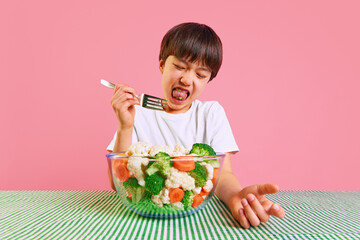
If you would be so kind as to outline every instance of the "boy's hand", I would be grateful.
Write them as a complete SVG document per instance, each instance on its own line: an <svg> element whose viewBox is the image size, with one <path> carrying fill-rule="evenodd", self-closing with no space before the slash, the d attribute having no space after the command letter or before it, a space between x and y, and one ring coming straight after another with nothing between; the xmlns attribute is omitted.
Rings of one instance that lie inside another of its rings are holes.
<svg viewBox="0 0 360 240"><path fill-rule="evenodd" d="M135 109L134 105L136 104L138 105L140 104L138 99L134 96L135 92L136 91L132 88L124 84L116 84L113 95L111 100L111 104L118 120L119 122L119 130L123 130L128 129L133 127L134 123Z"/></svg>
<svg viewBox="0 0 360 240"><path fill-rule="evenodd" d="M278 192L279 190L278 186L274 184L256 184L244 188L239 192L232 197L229 203L229 207L235 219L239 222L242 227L247 229L251 226L258 226L262 222L267 222L271 215L282 219L285 215L284 209L276 203L274 203L265 197L265 194L272 194Z"/></svg>

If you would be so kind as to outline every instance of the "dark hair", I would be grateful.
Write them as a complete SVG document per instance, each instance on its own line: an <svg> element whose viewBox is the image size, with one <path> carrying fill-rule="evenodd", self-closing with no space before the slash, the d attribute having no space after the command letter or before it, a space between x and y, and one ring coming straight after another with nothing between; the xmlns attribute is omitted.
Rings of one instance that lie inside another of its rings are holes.
<svg viewBox="0 0 360 240"><path fill-rule="evenodd" d="M222 63L222 44L220 39L214 31L213 29L206 25L192 22L184 23L175 26L168 31L163 38L161 44L159 59L165 62L168 56L173 55L178 58L184 59L192 62L201 61L201 63L210 68L211 72L210 80L212 80L217 74Z"/></svg>

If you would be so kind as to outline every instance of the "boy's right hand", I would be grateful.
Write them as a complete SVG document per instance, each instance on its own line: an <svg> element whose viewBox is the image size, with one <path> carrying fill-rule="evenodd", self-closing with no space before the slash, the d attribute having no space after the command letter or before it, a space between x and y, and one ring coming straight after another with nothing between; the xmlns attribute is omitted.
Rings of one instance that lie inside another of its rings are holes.
<svg viewBox="0 0 360 240"><path fill-rule="evenodd" d="M134 124L135 110L135 104L139 105L140 103L137 97L133 96L135 95L135 89L132 88L124 84L116 84L113 95L111 99L111 104L118 120L119 124L119 130L124 130L132 128Z"/></svg>

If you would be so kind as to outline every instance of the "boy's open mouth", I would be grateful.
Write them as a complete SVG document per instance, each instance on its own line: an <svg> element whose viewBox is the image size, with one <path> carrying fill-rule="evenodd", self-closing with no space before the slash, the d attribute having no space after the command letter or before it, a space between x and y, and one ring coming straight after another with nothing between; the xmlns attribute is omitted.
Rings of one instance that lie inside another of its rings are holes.
<svg viewBox="0 0 360 240"><path fill-rule="evenodd" d="M188 98L189 94L190 94L188 90L181 88L174 88L172 91L172 97L177 100L180 101L184 101Z"/></svg>

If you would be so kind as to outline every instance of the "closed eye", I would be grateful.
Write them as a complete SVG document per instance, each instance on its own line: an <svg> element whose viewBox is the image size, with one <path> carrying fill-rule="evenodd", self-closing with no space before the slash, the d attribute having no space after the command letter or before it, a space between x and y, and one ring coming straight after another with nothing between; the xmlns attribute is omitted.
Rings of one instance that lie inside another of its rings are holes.
<svg viewBox="0 0 360 240"><path fill-rule="evenodd" d="M207 77L207 76L199 74L197 74L198 78L203 79Z"/></svg>
<svg viewBox="0 0 360 240"><path fill-rule="evenodd" d="M181 70L185 69L184 68L178 65L174 64L173 64L177 69Z"/></svg>

